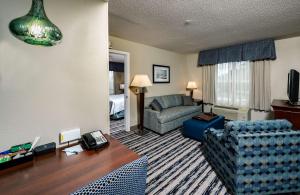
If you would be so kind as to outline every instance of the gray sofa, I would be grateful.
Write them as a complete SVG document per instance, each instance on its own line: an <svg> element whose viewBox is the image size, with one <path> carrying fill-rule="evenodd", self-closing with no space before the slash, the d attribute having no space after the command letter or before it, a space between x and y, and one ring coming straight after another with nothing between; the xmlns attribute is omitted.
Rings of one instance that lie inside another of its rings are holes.
<svg viewBox="0 0 300 195"><path fill-rule="evenodd" d="M144 127L148 129L152 130L160 134L164 134L181 126L182 126L183 122L191 118L200 114L201 112L201 107L196 105L190 106L184 106L183 101L182 94L173 94L175 95L170 95L151 97L145 98L144 121ZM160 112L152 110L149 106L154 99L156 99L160 103L163 108L164 109Z"/></svg>

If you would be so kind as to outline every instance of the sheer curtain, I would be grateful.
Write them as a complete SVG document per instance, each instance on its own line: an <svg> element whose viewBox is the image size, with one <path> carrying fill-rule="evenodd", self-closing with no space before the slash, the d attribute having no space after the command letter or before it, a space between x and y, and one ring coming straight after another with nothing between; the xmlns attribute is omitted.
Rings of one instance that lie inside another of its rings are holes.
<svg viewBox="0 0 300 195"><path fill-rule="evenodd" d="M204 103L213 104L214 104L215 100L215 72L216 66L214 65L210 65L208 66L203 66L202 69L202 73L203 87L202 91L203 95L203 99Z"/></svg>
<svg viewBox="0 0 300 195"><path fill-rule="evenodd" d="M233 62L218 64L216 65L215 76L215 96L216 105L226 106L231 107L249 107L250 98L251 80L251 76L250 61L242 61L240 62Z"/></svg>
<svg viewBox="0 0 300 195"><path fill-rule="evenodd" d="M251 66L252 78L250 94L250 108L254 109L255 110L266 111L270 111L271 107L271 97L270 76L270 61L268 60L265 60L261 61L257 61L251 62Z"/></svg>

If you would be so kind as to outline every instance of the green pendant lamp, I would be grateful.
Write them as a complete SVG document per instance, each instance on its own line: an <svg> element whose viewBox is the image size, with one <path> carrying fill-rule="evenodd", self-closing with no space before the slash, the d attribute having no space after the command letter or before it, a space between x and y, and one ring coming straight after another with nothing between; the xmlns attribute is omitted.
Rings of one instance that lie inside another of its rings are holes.
<svg viewBox="0 0 300 195"><path fill-rule="evenodd" d="M48 46L53 46L59 43L62 38L62 34L58 27L51 22L47 17L44 9L43 0L32 0L32 5L30 10L28 14L22 17L12 20L9 25L9 28L12 34L17 38L29 44L35 45Z"/></svg>

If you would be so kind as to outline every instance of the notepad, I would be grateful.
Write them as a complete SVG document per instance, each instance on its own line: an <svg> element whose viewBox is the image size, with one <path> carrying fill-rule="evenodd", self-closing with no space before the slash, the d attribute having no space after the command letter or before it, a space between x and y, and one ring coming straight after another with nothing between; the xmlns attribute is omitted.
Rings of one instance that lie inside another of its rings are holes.
<svg viewBox="0 0 300 195"><path fill-rule="evenodd" d="M75 155L83 151L82 147L80 146L82 145L77 144L79 145L71 146L73 147L66 148L63 150L66 154L68 156Z"/></svg>

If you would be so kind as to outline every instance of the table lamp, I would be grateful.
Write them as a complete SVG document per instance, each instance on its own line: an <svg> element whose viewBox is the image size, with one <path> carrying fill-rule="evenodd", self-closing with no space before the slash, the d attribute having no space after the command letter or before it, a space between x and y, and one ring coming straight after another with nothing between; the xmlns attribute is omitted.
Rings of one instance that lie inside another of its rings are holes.
<svg viewBox="0 0 300 195"><path fill-rule="evenodd" d="M196 82L192 81L189 81L186 88L188 90L190 90L190 95L192 99L193 97L193 90L196 89L197 89L197 85Z"/></svg>
<svg viewBox="0 0 300 195"><path fill-rule="evenodd" d="M124 94L125 85L126 84L120 84L119 88L121 92L122 91Z"/></svg>
<svg viewBox="0 0 300 195"><path fill-rule="evenodd" d="M138 126L139 132L137 133L142 134L143 134L144 126L143 127L144 119L144 97L145 87L153 86L148 76L143 74L138 74L136 75L135 75L133 80L131 84L131 87L135 87L139 90L136 90L138 97L137 101L139 110L139 124Z"/></svg>

